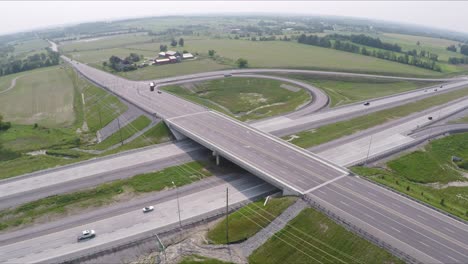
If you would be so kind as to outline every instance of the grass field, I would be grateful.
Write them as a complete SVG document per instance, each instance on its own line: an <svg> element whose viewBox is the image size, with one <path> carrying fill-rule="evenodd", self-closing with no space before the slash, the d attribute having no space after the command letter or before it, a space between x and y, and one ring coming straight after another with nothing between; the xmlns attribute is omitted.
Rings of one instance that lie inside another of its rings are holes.
<svg viewBox="0 0 468 264"><path fill-rule="evenodd" d="M47 47L49 47L49 43L45 40L37 38L38 39L33 39L21 42L14 45L14 50L13 54L16 56L20 56L24 54L24 53L37 52L43 50Z"/></svg>
<svg viewBox="0 0 468 264"><path fill-rule="evenodd" d="M277 233L249 256L249 264L266 263L272 264L277 263L345 263L404 263L384 250L348 231L343 227L337 224L321 213L309 208L302 211L297 217L290 221L286 227Z"/></svg>
<svg viewBox="0 0 468 264"><path fill-rule="evenodd" d="M231 262L226 262L216 259L206 257L198 255L191 255L183 258L178 264L234 264Z"/></svg>
<svg viewBox="0 0 468 264"><path fill-rule="evenodd" d="M366 100L404 92L432 85L435 83L411 81L401 81L367 78L328 77L319 77L311 75L306 75L288 74L284 76L305 81L315 86L324 90L330 98L330 106L338 106Z"/></svg>
<svg viewBox="0 0 468 264"><path fill-rule="evenodd" d="M127 150L139 148L151 145L170 141L172 138L171 133L169 129L164 122L160 122L148 130L140 136L128 143L115 149L109 151L104 154L109 154Z"/></svg>
<svg viewBox="0 0 468 264"><path fill-rule="evenodd" d="M104 150L123 141L129 138L134 134L140 131L149 125L151 121L147 116L141 115L133 121L120 129L110 136L101 142L95 145L90 146L89 148L100 150Z"/></svg>
<svg viewBox="0 0 468 264"><path fill-rule="evenodd" d="M151 42L156 39L156 37L147 35L142 33L135 33L131 34L127 34L114 36L94 38L88 39L83 39L78 41L66 42L60 44L60 48L64 53L78 51L95 50L99 50L120 47L130 44ZM156 47L159 48L159 43Z"/></svg>
<svg viewBox="0 0 468 264"><path fill-rule="evenodd" d="M0 77L0 92L4 91L10 88L12 80L25 74L26 73L18 73L14 74L11 74L3 76Z"/></svg>
<svg viewBox="0 0 468 264"><path fill-rule="evenodd" d="M135 80L146 80L156 78L160 78L172 76L177 75L194 74L195 73L222 70L232 68L232 66L220 64L215 61L211 59L205 58L197 58L197 59L188 61L184 61L181 63L164 65L154 66L154 65L139 69L135 71L123 72L116 73L119 75L128 79Z"/></svg>
<svg viewBox="0 0 468 264"><path fill-rule="evenodd" d="M214 164L206 164L199 162L191 162L179 166L171 167L155 172L137 175L130 178L103 184L96 187L76 192L52 196L27 203L12 209L7 209L0 211L0 230L31 223L47 215L51 217L55 215L65 215L74 211L78 208L82 209L102 206L114 202L118 202L120 197L124 195L133 195L173 188L172 180L178 186L182 186L212 175L209 169Z"/></svg>
<svg viewBox="0 0 468 264"><path fill-rule="evenodd" d="M300 44L293 41L289 42L279 41L256 41L221 39L193 39L186 42L185 47L176 49L188 50L193 53L199 53L201 58L207 58L208 49L214 49L220 57L219 63L215 63L209 68L197 68L195 62L189 72L184 63L173 65L173 71L160 73L162 67L150 67L127 73L127 77L133 79L148 79L166 76L207 71L215 69L235 67L234 61L241 57L248 59L250 67L263 67L270 68L277 67L333 70L401 75L424 76L441 76L442 74L437 72L366 56L330 49ZM153 44L144 43L131 45L127 44L115 48L73 52L69 52L76 60L95 65L101 65L102 61L108 60L111 55L126 56L132 51L153 58L159 50L159 42ZM178 68L183 68L179 74ZM141 75L138 71L144 71ZM286 56L284 52L288 51Z"/></svg>
<svg viewBox="0 0 468 264"><path fill-rule="evenodd" d="M462 218L468 221L468 186L456 186L446 185L450 182L466 182L468 173L468 133L453 135L440 139L434 140L421 151L416 151L395 159L387 163L387 168L352 167L352 171L360 175L365 176L372 180L390 187L398 191ZM458 166L451 161L451 155L462 157L465 161L459 164ZM464 170L459 168L464 166ZM461 177L463 173L466 177Z"/></svg>
<svg viewBox="0 0 468 264"><path fill-rule="evenodd" d="M5 93L0 96L0 110L6 121L19 124L32 124L37 123L44 126L51 127L63 127L73 124L75 118L73 101L74 99L74 88L69 76L64 69L56 66L29 72L24 72L21 78L18 79L15 87L11 90Z"/></svg>
<svg viewBox="0 0 468 264"><path fill-rule="evenodd" d="M84 109L84 116L89 132L94 133L104 127L113 120L128 109L127 105L123 103L115 96L102 89L95 86L85 80L81 79L76 79L80 84L85 103L83 107Z"/></svg>
<svg viewBox="0 0 468 264"><path fill-rule="evenodd" d="M264 206L264 199L247 205L229 215L229 243L234 243L243 241L254 235L263 228L267 226L286 209L296 201L296 197L283 197L281 198L273 198L269 200L266 206ZM224 219L208 232L207 237L211 244L226 244L226 220Z"/></svg>
<svg viewBox="0 0 468 264"><path fill-rule="evenodd" d="M457 123L461 124L468 123L468 116L463 116L465 117L462 117L458 119L451 121L451 123Z"/></svg>
<svg viewBox="0 0 468 264"><path fill-rule="evenodd" d="M304 131L296 134L297 137L290 142L304 148L308 148L348 135L350 135L357 132L389 121L393 119L397 119L428 108L446 103L451 101L468 95L468 88L464 88L459 90L420 100L415 102L400 106L380 111L363 116L319 127L319 128L308 131ZM283 139L289 139L291 136L287 136Z"/></svg>
<svg viewBox="0 0 468 264"><path fill-rule="evenodd" d="M274 116L279 114L293 111L298 107L311 100L309 93L299 87L275 80L252 78L234 78L229 78L179 86L168 86L163 89L196 103L199 103L237 118L243 121L252 120ZM289 85L289 88L296 88L291 90L284 88L284 85Z"/></svg>

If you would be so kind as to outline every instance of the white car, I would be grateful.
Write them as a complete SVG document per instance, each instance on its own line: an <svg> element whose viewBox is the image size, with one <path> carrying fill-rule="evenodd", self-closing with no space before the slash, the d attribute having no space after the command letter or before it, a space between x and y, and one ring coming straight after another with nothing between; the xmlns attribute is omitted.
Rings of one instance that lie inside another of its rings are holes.
<svg viewBox="0 0 468 264"><path fill-rule="evenodd" d="M154 210L154 207L152 206L148 206L143 208L143 213L145 213L150 212Z"/></svg>
<svg viewBox="0 0 468 264"><path fill-rule="evenodd" d="M78 236L77 240L80 241L92 238L94 238L96 235L94 230L86 230L82 231L82 234Z"/></svg>

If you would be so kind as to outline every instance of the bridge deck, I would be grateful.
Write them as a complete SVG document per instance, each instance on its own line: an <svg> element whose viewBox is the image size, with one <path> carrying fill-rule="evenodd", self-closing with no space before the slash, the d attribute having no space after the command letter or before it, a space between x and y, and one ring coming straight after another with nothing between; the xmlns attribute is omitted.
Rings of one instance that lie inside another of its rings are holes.
<svg viewBox="0 0 468 264"><path fill-rule="evenodd" d="M305 151L268 134L264 133L218 113L210 111L205 111L167 119L168 124L185 135L253 173L278 187L302 194L307 192L316 187L348 174L346 170L309 152Z"/></svg>

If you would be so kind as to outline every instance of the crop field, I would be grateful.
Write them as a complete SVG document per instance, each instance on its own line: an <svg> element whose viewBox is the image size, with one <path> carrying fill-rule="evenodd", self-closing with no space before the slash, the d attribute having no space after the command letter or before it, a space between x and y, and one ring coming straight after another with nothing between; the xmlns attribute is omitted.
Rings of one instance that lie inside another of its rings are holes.
<svg viewBox="0 0 468 264"><path fill-rule="evenodd" d="M186 50L193 53L197 53L204 58L208 57L208 50L213 49L220 58L214 64L220 64L219 68L235 67L235 61L239 58L246 58L252 68L256 67L277 68L281 67L290 68L318 69L373 73L418 76L441 76L441 73L398 63L346 52L301 44L295 42L273 41L255 41L224 39L194 39L187 40L183 48L177 46L176 50ZM149 57L154 57L159 50L159 43L154 42L154 46L147 43L133 45L129 44L118 48L72 52L73 58L84 63L100 64L112 55L127 56L131 51ZM157 73L164 67L170 66L166 65L162 67L148 67L144 69L145 73L141 75L145 78L155 78L162 75ZM193 65L191 72L199 72L211 70ZM173 66L173 70L170 75L178 75L177 67L183 67L184 62ZM128 73L129 77L142 69ZM128 78L137 79L138 76Z"/></svg>
<svg viewBox="0 0 468 264"><path fill-rule="evenodd" d="M286 209L296 201L296 197L283 197L279 198L275 198L269 199L268 203L264 206L265 199L251 203L228 215L229 225L229 243L236 243L241 242L256 234L259 231L267 226ZM207 237L210 242L214 244L226 244L226 220L224 219L215 226L208 232Z"/></svg>
<svg viewBox="0 0 468 264"><path fill-rule="evenodd" d="M431 205L465 219L468 220L468 173L468 133L462 133L435 140L421 150L409 153L386 163L386 169L378 168L356 167L352 168L353 172L368 177L372 180L390 187ZM460 162L452 162L452 156L457 156L464 160Z"/></svg>
<svg viewBox="0 0 468 264"><path fill-rule="evenodd" d="M293 91L285 88L287 84L280 81L275 80L252 78L240 78L232 77L219 80L214 80L200 83L188 84L181 86L170 86L162 88L168 91L187 99L225 113L244 121L258 119L276 115L292 111L310 100L310 96L308 92L293 85L289 86L298 89Z"/></svg>
<svg viewBox="0 0 468 264"><path fill-rule="evenodd" d="M157 38L140 33L136 33L134 34L126 34L122 35L105 37L85 39L74 41L60 43L61 50L66 53L68 52L106 49L120 47L130 44L151 42Z"/></svg>
<svg viewBox="0 0 468 264"><path fill-rule="evenodd" d="M298 79L309 83L324 90L330 98L331 102L330 106L339 106L366 100L404 92L433 85L434 83L425 82L390 80L366 78L327 77L310 75L284 74L289 78Z"/></svg>
<svg viewBox="0 0 468 264"><path fill-rule="evenodd" d="M331 220L323 214L311 208L306 208L299 215L288 223L287 226L275 234L260 247L249 256L249 263L253 264L268 263L272 264L289 263L384 263L389 264L404 263L383 249L354 234Z"/></svg>
<svg viewBox="0 0 468 264"><path fill-rule="evenodd" d="M126 72L122 72L116 73L119 75L128 79L135 80L147 80L156 78L171 77L169 76L191 74L208 71L214 71L228 69L233 67L226 65L220 64L215 61L211 59L205 58L197 58L197 59L174 64L162 65L157 66L153 65L133 71Z"/></svg>
<svg viewBox="0 0 468 264"><path fill-rule="evenodd" d="M39 39L34 39L21 42L17 43L14 47L14 55L16 56L20 55L24 53L35 52L42 50L43 50L50 45L49 44L46 40L41 39L37 38Z"/></svg>
<svg viewBox="0 0 468 264"><path fill-rule="evenodd" d="M5 93L0 96L0 111L6 120L19 124L32 124L37 123L49 127L56 127L69 125L73 123L75 117L73 107L74 88L71 80L64 69L57 67L50 68L23 73L22 77L18 79L15 87L11 90Z"/></svg>

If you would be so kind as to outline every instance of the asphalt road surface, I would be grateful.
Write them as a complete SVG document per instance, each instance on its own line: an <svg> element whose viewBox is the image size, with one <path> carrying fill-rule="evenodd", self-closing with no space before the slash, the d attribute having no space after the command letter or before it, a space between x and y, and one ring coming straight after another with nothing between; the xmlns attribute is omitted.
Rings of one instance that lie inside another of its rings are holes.
<svg viewBox="0 0 468 264"><path fill-rule="evenodd" d="M318 127L324 125L368 114L374 112L406 104L414 101L463 88L468 87L468 80L463 80L443 85L443 89L438 85L399 94L370 100L370 105L364 106L362 102L338 107L299 117L282 116L251 123L252 126L263 131L271 133L278 136L283 136Z"/></svg>
<svg viewBox="0 0 468 264"><path fill-rule="evenodd" d="M260 131L253 129L249 126L218 113L209 111L172 118L165 120L169 125L185 135L258 176L280 188L301 194L305 193L313 188L348 174L347 170L331 163L299 148Z"/></svg>
<svg viewBox="0 0 468 264"><path fill-rule="evenodd" d="M345 177L323 187L307 195L313 200L335 214L372 235L423 263L468 263L468 229L467 225L406 198L400 195L359 178L353 177Z"/></svg>
<svg viewBox="0 0 468 264"><path fill-rule="evenodd" d="M90 160L53 169L11 178L0 181L0 209L3 209L56 194L74 191L95 186L101 183L118 179L127 178L137 174L160 170L164 168L177 165L198 159L207 159L209 153L199 145L191 141L179 142L159 145L141 150L122 153L105 157L94 160Z"/></svg>
<svg viewBox="0 0 468 264"><path fill-rule="evenodd" d="M149 234L161 232L169 227L173 228L178 226L177 198L145 205L154 205L154 211L144 214L140 208L99 220L93 219L76 222L70 226L66 224L58 230L45 234L40 235L41 231L36 230L36 236L13 243L3 243L0 247L0 263L44 263L59 262L101 248L120 243ZM226 188L229 188L229 204L232 205L243 202L277 192L276 188L255 177L245 175L241 177L235 177L222 184L218 183L197 192L181 195L179 199L181 219L183 223L188 223L214 212L224 210L226 203ZM77 242L77 235L84 229L94 229L97 234L96 238L87 241ZM6 238L13 242L15 238L10 236ZM25 235L24 232L18 236Z"/></svg>

